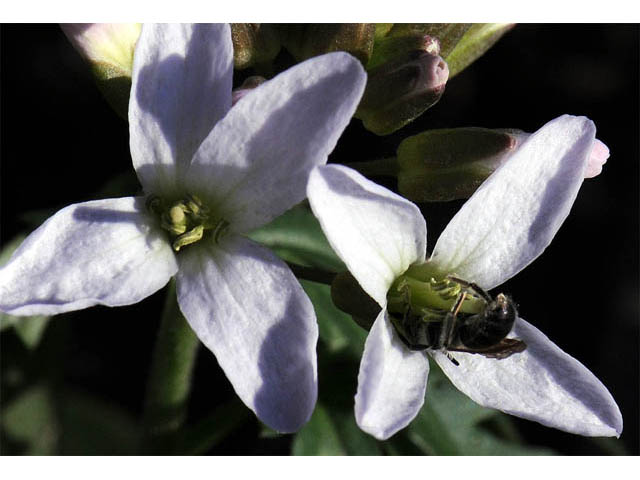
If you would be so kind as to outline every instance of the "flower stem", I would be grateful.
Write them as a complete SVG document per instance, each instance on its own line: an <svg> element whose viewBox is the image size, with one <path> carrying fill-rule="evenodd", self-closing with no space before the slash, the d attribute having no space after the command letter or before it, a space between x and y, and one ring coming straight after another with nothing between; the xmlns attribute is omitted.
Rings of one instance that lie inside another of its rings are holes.
<svg viewBox="0 0 640 480"><path fill-rule="evenodd" d="M154 349L151 367L146 391L142 448L145 453L163 454L174 453L179 440L179 431L185 419L187 403L191 385L191 379L199 341L181 313L177 303L175 281L172 279L167 290L167 297Z"/></svg>
<svg viewBox="0 0 640 480"><path fill-rule="evenodd" d="M398 175L399 169L398 161L396 157L390 157L388 158L383 158L369 161L349 163L348 166L368 177L373 176L389 176L394 177Z"/></svg>
<svg viewBox="0 0 640 480"><path fill-rule="evenodd" d="M331 285L336 275L336 272L330 272L311 267L307 267L288 262L287 264L297 278L312 281L318 283L323 283L329 285Z"/></svg>

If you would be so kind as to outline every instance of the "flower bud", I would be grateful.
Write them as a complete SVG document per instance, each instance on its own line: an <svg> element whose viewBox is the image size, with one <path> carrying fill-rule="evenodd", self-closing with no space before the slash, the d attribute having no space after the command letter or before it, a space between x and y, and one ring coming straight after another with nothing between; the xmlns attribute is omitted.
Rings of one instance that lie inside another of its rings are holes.
<svg viewBox="0 0 640 480"><path fill-rule="evenodd" d="M298 62L309 58L333 51L346 51L360 60L365 66L368 62L372 52L376 30L376 24L280 24L278 28L282 36L283 45L294 57Z"/></svg>
<svg viewBox="0 0 640 480"><path fill-rule="evenodd" d="M246 79L241 86L236 89L232 90L232 105L234 105L249 92L257 87L266 81L265 77L257 76L251 76Z"/></svg>
<svg viewBox="0 0 640 480"><path fill-rule="evenodd" d="M255 23L235 23L231 25L232 39L234 51L234 67L237 69L243 69L259 65L267 64L275 58L280 50L281 46L280 39L277 31L272 25Z"/></svg>
<svg viewBox="0 0 640 480"><path fill-rule="evenodd" d="M439 41L440 47L440 54L447 63L450 71L449 78L453 77L482 55L492 46L508 31L512 28L514 24L483 23L477 24L453 23L438 23L436 24L395 24L382 36L378 35L374 49L374 57L385 54L381 51L389 47L384 44L395 38L396 43L400 39L427 35Z"/></svg>
<svg viewBox="0 0 640 480"><path fill-rule="evenodd" d="M370 329L381 309L380 305L367 294L361 287L355 278L348 271L340 273L335 276L331 286L331 295L334 305L341 310L351 315L356 323L366 330Z"/></svg>
<svg viewBox="0 0 640 480"><path fill-rule="evenodd" d="M396 38L422 36L426 35L438 40L440 47L440 54L445 60L472 24L458 23L438 23L434 24L393 24L393 27L387 32L386 39Z"/></svg>
<svg viewBox="0 0 640 480"><path fill-rule="evenodd" d="M388 36L376 43L370 60L367 65L367 69L370 70L388 61L392 61L398 58L401 58L409 52L417 51L421 51L436 55L440 55L440 44L438 39L429 35L417 34L408 36Z"/></svg>
<svg viewBox="0 0 640 480"><path fill-rule="evenodd" d="M403 140L397 149L398 187L400 194L415 202L431 202L456 200L470 197L486 178L508 159L531 134L515 129L490 129L469 127L465 128L429 130ZM598 175L609 156L609 150L604 143L596 139L585 170L584 178L590 178Z"/></svg>
<svg viewBox="0 0 640 480"><path fill-rule="evenodd" d="M415 51L371 69L368 73L368 81L364 94L355 116L361 119L367 129L379 135L385 135L394 132L414 119L436 103L443 94L448 77L448 67L446 63L440 56L421 51Z"/></svg>
<svg viewBox="0 0 640 480"><path fill-rule="evenodd" d="M529 135L515 130L494 130L471 127L465 128L430 130L405 139L398 147L397 156L399 169L398 178L398 189L403 196L415 202L447 201L469 197L480 185L517 147Z"/></svg>
<svg viewBox="0 0 640 480"><path fill-rule="evenodd" d="M97 23L93 24L61 24L61 28L71 43L85 59L90 66L98 87L103 95L115 111L124 118L127 118L128 103L131 86L131 79L134 49L141 30L141 25L134 23Z"/></svg>

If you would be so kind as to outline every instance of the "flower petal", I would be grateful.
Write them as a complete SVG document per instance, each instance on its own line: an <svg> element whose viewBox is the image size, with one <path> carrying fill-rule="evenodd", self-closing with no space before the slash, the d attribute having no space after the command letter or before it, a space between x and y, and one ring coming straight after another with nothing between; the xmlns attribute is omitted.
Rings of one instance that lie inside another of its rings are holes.
<svg viewBox="0 0 640 480"><path fill-rule="evenodd" d="M231 222L230 228L237 232L246 232L266 223L304 199L308 174L315 165L324 164L355 110L365 85L366 75L360 63L353 57L343 52L336 52L308 60L293 67L247 93L216 126L197 152L188 174L188 188L218 207L221 216Z"/></svg>
<svg viewBox="0 0 640 480"><path fill-rule="evenodd" d="M500 360L488 358L475 354L453 352L454 357L461 365L455 366L440 352L433 352L434 358L456 387L482 406L498 409L513 415L536 421L542 424L572 433L589 436L619 436L622 430L622 419L620 411L613 398L604 385L581 363L563 351L537 329L522 319L518 319L512 335L526 341L527 347L525 351Z"/></svg>
<svg viewBox="0 0 640 480"><path fill-rule="evenodd" d="M186 248L179 257L180 270L177 276L178 301L184 315L200 339L215 355L238 395L256 414L263 422L281 433L297 431L311 416L317 397L316 345L318 336L318 329L312 305L288 267L268 250L244 238L231 234L222 238L219 244L205 242Z"/></svg>
<svg viewBox="0 0 640 480"><path fill-rule="evenodd" d="M380 440L385 440L410 423L418 413L424 402L429 368L428 356L424 353L412 351L405 347L396 334L384 308L373 325L367 338L358 376L358 389L355 399L355 410L356 420L360 428Z"/></svg>
<svg viewBox="0 0 640 480"><path fill-rule="evenodd" d="M171 194L174 190L176 179L188 165L199 146L219 119L224 116L231 106L231 97L233 57L230 28L227 24L144 24L135 50L129 111L131 156L138 176L147 193L158 192Z"/></svg>
<svg viewBox="0 0 640 480"><path fill-rule="evenodd" d="M307 193L312 209L332 247L365 291L382 306L386 305L387 292L394 280L412 264L424 262L426 247L426 223L416 205L365 178L353 170L337 164L317 167L310 175Z"/></svg>
<svg viewBox="0 0 640 480"><path fill-rule="evenodd" d="M131 75L134 48L141 31L141 25L137 23L70 23L60 25L66 36L82 56L92 63L109 65L125 74Z"/></svg>
<svg viewBox="0 0 640 480"><path fill-rule="evenodd" d="M585 171L585 178L591 178L595 177L601 173L604 165L607 161L610 155L609 147L597 138L594 143L593 148L589 157L586 170Z"/></svg>
<svg viewBox="0 0 640 480"><path fill-rule="evenodd" d="M15 315L51 315L85 308L97 304L116 306L136 303L162 288L177 271L177 261L163 232L155 228L154 221L144 211L144 198L126 198L100 200L71 205L59 211L29 236L14 254L6 266L0 270L0 310Z"/></svg>
<svg viewBox="0 0 640 480"><path fill-rule="evenodd" d="M595 126L588 118L564 115L548 123L526 140L514 155L489 177L453 218L437 242L430 261L435 268L443 273L453 273L466 280L475 282L484 288L490 289L502 283L517 273L539 256L549 244L569 213L583 180L585 169L595 138Z"/></svg>

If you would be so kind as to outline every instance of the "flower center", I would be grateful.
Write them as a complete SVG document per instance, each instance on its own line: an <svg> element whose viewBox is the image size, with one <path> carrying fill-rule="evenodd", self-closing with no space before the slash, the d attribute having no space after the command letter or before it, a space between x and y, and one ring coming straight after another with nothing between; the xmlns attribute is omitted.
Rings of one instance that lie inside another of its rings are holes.
<svg viewBox="0 0 640 480"><path fill-rule="evenodd" d="M388 303L387 308L390 314L403 315L409 315L421 318L425 322L442 322L447 313L453 310L455 305L456 311L471 314L478 314L484 307L487 301L454 280L447 277L440 279L432 277L426 278L415 278L410 269L395 280L388 292L387 297ZM462 292L466 292L460 304L456 304Z"/></svg>
<svg viewBox="0 0 640 480"><path fill-rule="evenodd" d="M161 227L169 232L171 236L173 249L177 252L183 247L199 241L207 234L212 235L216 244L220 237L226 230L229 224L226 220L216 217L202 202L196 195L188 194L182 199L168 204L159 197L155 196L148 197L146 202L148 210L159 217Z"/></svg>

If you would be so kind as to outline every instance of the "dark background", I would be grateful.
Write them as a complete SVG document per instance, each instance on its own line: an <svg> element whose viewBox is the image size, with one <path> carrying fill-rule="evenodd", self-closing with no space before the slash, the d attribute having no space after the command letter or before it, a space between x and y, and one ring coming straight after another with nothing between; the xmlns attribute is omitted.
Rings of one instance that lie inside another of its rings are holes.
<svg viewBox="0 0 640 480"><path fill-rule="evenodd" d="M530 266L500 288L518 301L521 315L544 332L556 343L587 366L608 387L621 409L625 423L621 439L628 453L638 454L639 305L638 264L638 181L639 29L637 25L556 25L518 25L482 58L450 81L441 102L413 123L392 136L378 137L364 130L358 119L353 121L330 160L343 163L393 155L400 139L426 129L459 126L513 127L532 132L551 119L565 113L589 116L598 126L597 137L608 145L612 154L601 175L585 181L571 214L549 248ZM23 213L34 210L55 210L70 203L90 200L112 175L129 172L132 179L131 195L136 193L128 146L128 126L109 107L96 89L86 66L56 25L3 25L1 30L2 136L0 239L2 245L30 225ZM134 416L140 416L151 351L163 300L159 294L135 306L113 309L98 307L57 317L49 326L37 352L28 352L11 331L2 333L2 402L9 400L18 387L7 380L7 372L19 365L26 373L22 383L43 380L88 391L121 406ZM211 353L199 352L189 417L235 399L234 394ZM251 419L210 453L231 454L287 453L290 439L258 439L259 423ZM603 454L588 440L517 419L517 426L529 443L548 446L564 454ZM422 206L428 226L429 249L462 202Z"/></svg>

